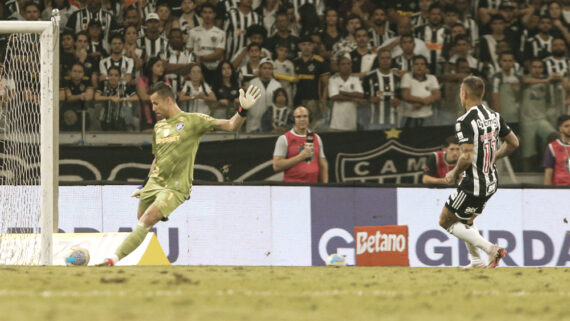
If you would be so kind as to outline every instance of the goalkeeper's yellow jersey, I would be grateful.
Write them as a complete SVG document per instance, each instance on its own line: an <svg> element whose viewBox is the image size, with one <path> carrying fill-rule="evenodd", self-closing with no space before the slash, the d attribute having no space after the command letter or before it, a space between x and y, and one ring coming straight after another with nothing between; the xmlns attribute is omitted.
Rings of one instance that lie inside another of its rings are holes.
<svg viewBox="0 0 570 321"><path fill-rule="evenodd" d="M159 189L169 189L179 191L185 195L189 195L193 179L193 174L195 158L201 137L204 133L213 130L216 120L206 114L181 112L169 119L164 119L157 122L154 127L152 149L156 161L154 169L150 175L150 178L144 189L148 191Z"/></svg>

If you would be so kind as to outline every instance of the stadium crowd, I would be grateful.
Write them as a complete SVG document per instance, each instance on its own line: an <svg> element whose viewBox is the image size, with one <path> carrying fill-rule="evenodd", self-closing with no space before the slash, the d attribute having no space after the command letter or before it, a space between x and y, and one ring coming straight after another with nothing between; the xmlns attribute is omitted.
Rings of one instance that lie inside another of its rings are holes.
<svg viewBox="0 0 570 321"><path fill-rule="evenodd" d="M568 46L570 42L570 1L532 0L439 0L396 1L350 0L240 0L6 0L0 7L0 20L48 20L54 7L61 15L60 61L61 65L61 130L80 130L84 125L89 130L150 131L157 120L147 92L155 82L165 81L171 85L183 110L225 117L234 113L239 89L254 83L262 89L263 99L249 112L245 130L250 133L284 134L293 124L293 109L303 104L311 113L311 128L318 130L346 131L450 125L463 111L458 99L461 80L469 74L481 75L487 82L486 102L519 131L522 145L521 155L530 169L558 132L557 117L570 113ZM3 76L0 96L7 96L9 76Z"/></svg>

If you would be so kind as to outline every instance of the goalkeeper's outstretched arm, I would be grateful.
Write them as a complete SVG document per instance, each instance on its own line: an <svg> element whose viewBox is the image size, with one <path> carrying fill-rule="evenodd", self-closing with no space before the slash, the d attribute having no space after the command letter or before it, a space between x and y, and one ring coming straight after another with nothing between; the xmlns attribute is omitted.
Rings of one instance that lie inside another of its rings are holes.
<svg viewBox="0 0 570 321"><path fill-rule="evenodd" d="M240 89L240 95L239 97L240 105L235 115L231 118L229 120L225 119L224 120L220 119L216 120L215 130L228 131L235 131L239 130L245 121L247 115L247 111L254 106L261 97L260 89L255 86L249 86L245 94L243 89Z"/></svg>

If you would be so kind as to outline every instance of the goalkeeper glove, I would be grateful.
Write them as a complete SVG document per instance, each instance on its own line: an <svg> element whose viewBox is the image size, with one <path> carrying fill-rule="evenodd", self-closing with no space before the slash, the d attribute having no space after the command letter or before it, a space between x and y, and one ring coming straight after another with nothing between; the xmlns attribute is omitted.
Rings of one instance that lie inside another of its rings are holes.
<svg viewBox="0 0 570 321"><path fill-rule="evenodd" d="M131 193L130 197L132 197L139 198L142 191L142 190L148 181L149 179L149 177L147 176L144 181L142 185L140 185Z"/></svg>
<svg viewBox="0 0 570 321"><path fill-rule="evenodd" d="M255 86L250 85L246 92L242 89L239 90L240 95L239 96L240 105L238 108L238 114L243 117L246 117L247 113L247 110L254 106L261 97L261 92L259 88Z"/></svg>

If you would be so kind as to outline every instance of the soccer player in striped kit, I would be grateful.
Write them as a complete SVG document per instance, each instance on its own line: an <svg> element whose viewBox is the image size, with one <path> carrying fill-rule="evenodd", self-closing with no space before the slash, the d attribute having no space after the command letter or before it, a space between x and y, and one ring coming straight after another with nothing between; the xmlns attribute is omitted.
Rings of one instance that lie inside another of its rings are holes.
<svg viewBox="0 0 570 321"><path fill-rule="evenodd" d="M471 259L468 268L495 268L507 252L504 248L490 242L482 237L473 222L476 217L481 214L486 203L496 191L498 184L498 174L496 168L495 161L511 154L519 145L518 139L501 116L482 103L485 87L483 79L473 76L464 78L460 91L460 98L462 106L466 109L466 113L457 120L455 128L461 151L456 167L446 175L446 182L451 185L455 184L463 173L458 189L450 196L445 205L440 216L440 226L466 243ZM481 249L488 254L488 263L484 264L477 249ZM503 139L503 144L499 147L499 138Z"/></svg>

